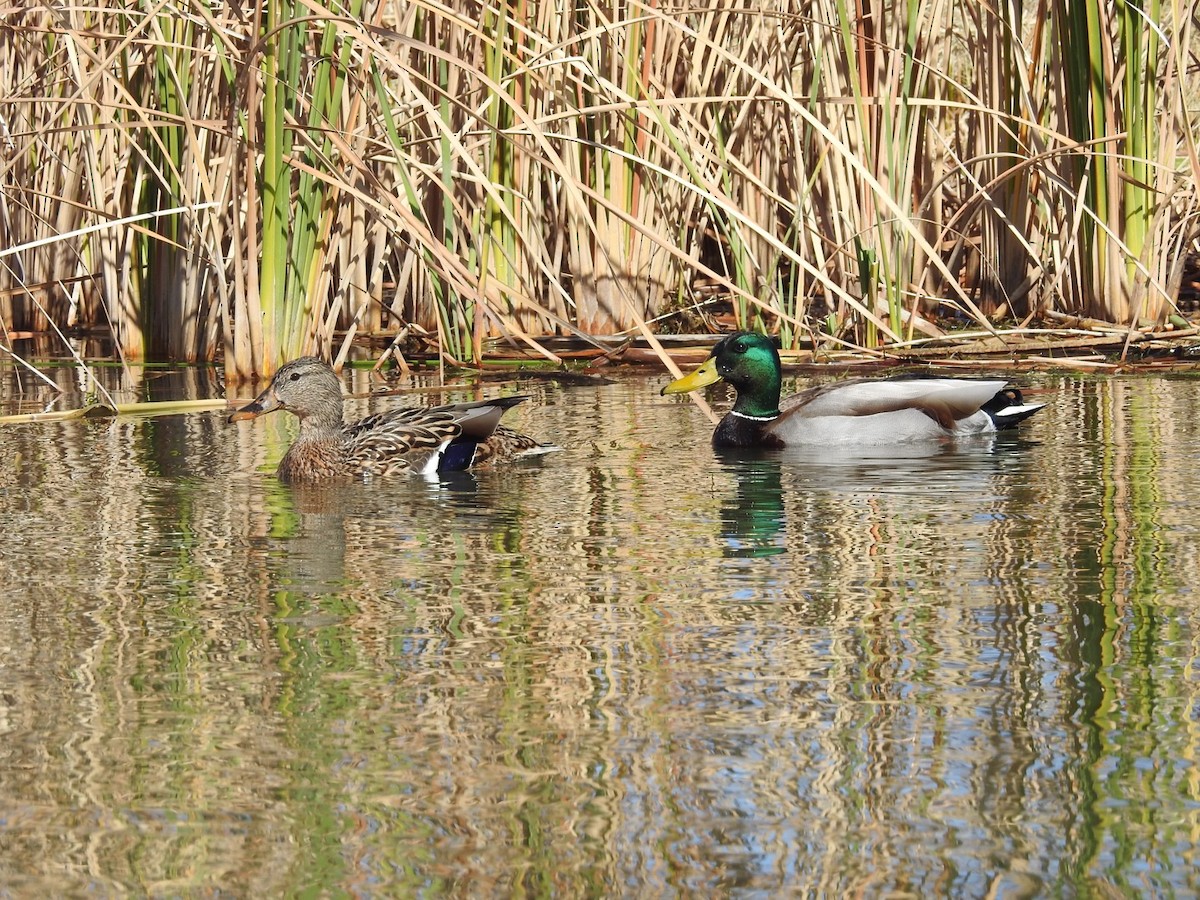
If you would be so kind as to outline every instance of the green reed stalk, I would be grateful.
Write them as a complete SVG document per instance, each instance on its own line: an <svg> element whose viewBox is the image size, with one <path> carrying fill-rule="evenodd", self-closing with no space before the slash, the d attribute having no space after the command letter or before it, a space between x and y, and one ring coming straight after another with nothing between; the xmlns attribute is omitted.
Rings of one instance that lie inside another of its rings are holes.
<svg viewBox="0 0 1200 900"><path fill-rule="evenodd" d="M1163 268L1151 256L1163 251L1147 246L1171 170L1162 170L1156 160L1165 125L1160 120L1158 86L1161 46L1161 6L1156 0L1141 5L1121 0L1110 6L1101 0L1057 1L1052 4L1063 63L1065 116L1069 135L1087 147L1075 168L1076 184L1086 184L1083 194L1086 212L1078 233L1080 283L1077 301L1084 313L1132 324L1141 316L1160 321L1164 313L1162 286L1152 291L1148 274Z"/></svg>
<svg viewBox="0 0 1200 900"><path fill-rule="evenodd" d="M734 296L734 313L739 327L750 329L755 327L751 313L758 308L746 299L755 294L756 282L755 273L758 267L754 264L749 247L736 220L725 215L719 205L711 203L707 205L713 217L714 228L725 239L727 246L726 257L732 270L728 273L731 281L741 291ZM732 157L725 138L727 126L715 116L713 136L716 145L717 159L721 161L721 185L726 196L736 196L731 169Z"/></svg>
<svg viewBox="0 0 1200 900"><path fill-rule="evenodd" d="M928 165L923 136L929 121L930 100L938 100L937 85L921 55L937 45L936 38L945 4L922 4L914 0L891 8L880 2L856 3L853 9L843 0L836 0L835 11L842 56L831 58L824 67L826 81L848 91L851 116L839 111L837 125L846 140L847 152L857 155L887 196L879 195L851 172L839 179L842 185L854 186L842 214L854 216L854 230L851 236L855 272L868 309L876 309L875 292L879 291L879 308L885 310L890 331L897 336L905 330L907 298L916 287L914 272L921 258L921 233L930 229L913 214L919 202L912 194L921 167ZM833 157L829 163L840 166L849 161L847 157ZM876 338L869 332L868 343Z"/></svg>
<svg viewBox="0 0 1200 900"><path fill-rule="evenodd" d="M409 252L416 258L403 267L412 273L406 284L397 285L398 294L412 293L410 317L420 322L434 320L441 354L457 361L469 359L471 343L471 311L460 285L448 274L441 260L455 252L461 241L457 227L455 118L458 107L452 100L457 82L448 57L414 50L402 57L390 58L376 51L371 63L375 105L389 149L397 161L392 169L413 233L406 242ZM409 31L415 44L434 39L443 29L439 15L419 7L415 9ZM391 111L404 101L395 94L397 80L419 96L418 110L411 118L399 123ZM426 202L429 191L434 193L433 202ZM468 240L465 245L473 249L475 242ZM433 93L432 99L419 89Z"/></svg>
<svg viewBox="0 0 1200 900"><path fill-rule="evenodd" d="M441 207L441 234L443 245L448 252L454 253L465 243L468 267L479 264L475 241L469 239L464 242L456 225L458 217L455 198L458 191L455 161L459 154L456 143L452 138L455 128L455 108L451 98L459 79L446 58L439 57L429 60L436 73L436 95L438 166ZM459 362L471 358L474 304L451 279L445 278L434 263L432 277L436 315L439 324L438 339L442 353ZM439 24L435 16L428 29L433 32ZM414 211L420 212L420 203L414 203ZM428 254L422 254L431 261Z"/></svg>
<svg viewBox="0 0 1200 900"><path fill-rule="evenodd" d="M976 38L969 43L970 56L977 78L974 87L980 109L967 115L972 138L965 149L977 162L963 162L962 168L979 179L973 183L972 205L979 206L978 285L981 309L991 314L1001 312L1024 317L1031 311L1030 292L1024 284L1028 272L1038 265L1028 242L1037 215L1029 191L1030 173L1022 161L1036 141L1027 120L1026 102L1022 84L1024 50L1020 42L1022 25L1020 3L968 6L965 10L966 29ZM956 264L970 253L967 234L949 231L955 247L949 258ZM935 197L931 205L941 206L940 197Z"/></svg>
<svg viewBox="0 0 1200 900"><path fill-rule="evenodd" d="M377 61L370 63L372 84L382 130L390 147L401 162L395 167L396 179L409 216L422 224L432 238L439 240L442 247L449 249L455 245L452 227L454 208L452 189L454 185L451 143L445 131L439 133L437 144L440 149L438 169L440 189L439 220L443 226L437 230L426 216L418 187L413 176L416 166L407 165L405 149L408 142L392 112L393 98ZM455 359L462 359L465 348L460 339L462 332L458 324L461 319L460 301L449 280L440 270L430 243L415 240L413 249L426 276L434 316L438 323L438 333L443 349ZM436 62L437 83L441 89L436 109L439 120L448 126L451 119L450 104L446 91L448 87L448 64L444 59Z"/></svg>
<svg viewBox="0 0 1200 900"><path fill-rule="evenodd" d="M599 333L616 332L629 325L625 312L631 294L642 289L643 256L638 251L636 233L624 216L639 218L653 228L654 217L644 205L650 202L638 163L646 151L644 120L636 105L643 94L639 70L644 48L644 26L640 20L628 21L609 17L609 10L588 4L586 21L576 21L583 31L604 27L610 37L606 42L588 41L583 52L590 70L596 77L580 85L578 114L582 120L584 142L579 144L578 177L584 187L594 192L599 202L586 210L572 210L581 216L581 233L576 236L577 311L586 328ZM625 11L614 7L612 15Z"/></svg>
<svg viewBox="0 0 1200 900"><path fill-rule="evenodd" d="M285 305L294 291L288 291L288 241L291 174L286 162L291 150L292 136L286 125L288 86L295 83L294 73L299 63L297 26L281 27L294 9L294 4L282 0L266 5L266 16L261 113L263 135L259 180L261 207L261 256L258 273L259 299L261 306L263 346L256 357L256 371L267 375L286 360L287 350L281 344L286 313Z"/></svg>
<svg viewBox="0 0 1200 900"><path fill-rule="evenodd" d="M261 255L258 277L264 341L257 369L265 374L289 359L321 347L328 351L332 341L325 320L329 242L339 179L337 156L330 133L342 129L342 105L353 42L351 32L341 32L334 20L321 23L313 34L311 23L295 20L307 8L287 1L268 5L264 32L263 146L258 178L262 204ZM354 21L361 15L361 1L347 8L347 16ZM306 54L311 52L314 60L304 69Z"/></svg>
<svg viewBox="0 0 1200 900"><path fill-rule="evenodd" d="M1123 210L1122 239L1130 254L1125 267L1126 282L1131 288L1141 280L1138 263L1142 261L1158 203L1155 168L1152 164L1157 135L1158 105L1158 78L1161 44L1158 27L1161 20L1160 3L1156 0L1137 4L1122 0L1117 0L1115 7L1124 55L1123 104L1124 151L1120 156ZM1142 314L1157 319L1159 311L1156 305L1141 310ZM1135 317L1139 312L1135 309L1129 312ZM1132 299L1135 305L1140 305L1136 296Z"/></svg>
<svg viewBox="0 0 1200 900"><path fill-rule="evenodd" d="M529 29L524 19L526 8L519 5L485 15L486 30L443 10L418 9L405 25L414 42L405 53L392 55L376 47L376 91L382 107L404 105L410 116L383 129L396 158L392 171L403 201L395 207L403 240L397 243L406 282L398 286L395 307L401 307L426 328L433 317L444 359L460 362L481 360L484 338L498 329L523 337L522 319L543 315L537 304L543 273L530 268L530 259L547 269L540 230L546 228L545 209L534 205L541 175L520 142L533 130L528 111L535 103L524 58Z"/></svg>
<svg viewBox="0 0 1200 900"><path fill-rule="evenodd" d="M1110 103L1102 56L1106 42L1102 21L1101 0L1056 0L1055 4L1065 83L1064 102L1069 135L1084 143L1107 132L1105 106ZM1075 167L1080 184L1086 178L1084 201L1095 217L1082 220L1079 236L1080 253L1085 266L1080 269L1082 298L1097 298L1104 282L1108 252L1107 242L1097 235L1097 222L1107 222L1110 203L1109 157L1103 150L1082 156ZM1100 313L1094 302L1087 304L1087 313Z"/></svg>
<svg viewBox="0 0 1200 900"><path fill-rule="evenodd" d="M485 116L488 131L486 167L491 188L484 197L482 213L483 222L479 264L482 293L487 297L489 284L496 284L498 294L505 297L514 286L518 277L515 266L519 252L515 221L517 207L512 198L521 188L515 150L508 133L514 124L513 108L505 97L494 94L488 97ZM514 56L521 38L510 16L510 3L502 2L485 7L483 23L483 71L487 79L497 85L520 87L516 79L521 62ZM476 310L468 323L471 330L471 358L478 359L482 356L483 319ZM520 9L512 9L511 15L520 16Z"/></svg>
<svg viewBox="0 0 1200 900"><path fill-rule="evenodd" d="M194 99L196 62L193 53L194 28L190 18L162 14L153 19L156 38L145 75L147 94L143 101L148 123L139 132L145 176L140 179L139 211L147 214L181 205L191 193L192 185L185 183L183 173L193 169L185 125L191 118L189 103ZM140 332L147 338L143 354L151 358L196 360L202 355L200 322L202 296L188 276L193 270L194 249L189 231L193 217L177 213L155 219L153 231L136 233L132 241L134 283L130 286L138 298Z"/></svg>

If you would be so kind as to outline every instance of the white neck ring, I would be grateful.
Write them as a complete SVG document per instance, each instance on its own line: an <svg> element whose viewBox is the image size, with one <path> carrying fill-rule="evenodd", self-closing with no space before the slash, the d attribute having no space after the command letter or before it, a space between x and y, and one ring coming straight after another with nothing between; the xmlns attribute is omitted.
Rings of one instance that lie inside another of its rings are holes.
<svg viewBox="0 0 1200 900"><path fill-rule="evenodd" d="M751 415L739 412L735 410L730 410L729 414L747 420L762 422L766 422L773 421L781 415L777 412L769 415L761 416Z"/></svg>

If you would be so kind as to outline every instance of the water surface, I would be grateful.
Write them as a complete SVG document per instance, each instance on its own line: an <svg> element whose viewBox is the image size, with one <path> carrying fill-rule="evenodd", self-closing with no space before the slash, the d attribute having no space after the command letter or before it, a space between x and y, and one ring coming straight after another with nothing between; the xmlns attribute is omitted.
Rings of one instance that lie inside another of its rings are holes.
<svg viewBox="0 0 1200 900"><path fill-rule="evenodd" d="M221 412L0 428L0 884L8 894L271 894L649 896L1067 896L1196 895L1200 812L1196 493L1200 490L1200 382L1182 378L1023 378L1051 403L1015 436L900 452L715 455L708 446L709 424L688 401L658 397L659 378L623 377L608 385L490 384L450 394L531 393L511 423L565 449L543 461L452 478L288 487L271 475L295 428L283 415L227 426ZM195 372L136 385L141 396L218 394L221 387ZM44 402L15 392L11 377L0 392L9 412Z"/></svg>

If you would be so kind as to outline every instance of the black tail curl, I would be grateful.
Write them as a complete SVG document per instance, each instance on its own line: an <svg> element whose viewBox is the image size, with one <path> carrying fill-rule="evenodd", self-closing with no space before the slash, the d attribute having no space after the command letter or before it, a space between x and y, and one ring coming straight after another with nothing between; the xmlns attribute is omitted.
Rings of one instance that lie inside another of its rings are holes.
<svg viewBox="0 0 1200 900"><path fill-rule="evenodd" d="M1026 404L1021 391L1014 387L1007 387L997 393L985 404L981 408L991 419L994 425L998 430L1012 428L1041 409L1046 404Z"/></svg>

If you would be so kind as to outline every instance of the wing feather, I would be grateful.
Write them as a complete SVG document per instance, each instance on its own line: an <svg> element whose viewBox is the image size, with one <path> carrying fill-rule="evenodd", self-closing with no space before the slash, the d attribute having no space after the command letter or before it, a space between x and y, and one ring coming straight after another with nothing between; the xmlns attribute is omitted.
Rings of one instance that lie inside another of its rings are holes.
<svg viewBox="0 0 1200 900"><path fill-rule="evenodd" d="M344 427L343 436L347 457L353 468L382 475L425 470L432 456L440 455L442 448L462 432L454 411L448 407L400 408L368 416Z"/></svg>
<svg viewBox="0 0 1200 900"><path fill-rule="evenodd" d="M919 410L944 427L949 428L957 421L973 414L1006 385L1004 381L980 381L956 379L902 379L882 380L853 379L848 381L810 387L788 398L783 404L785 417L812 418L827 416L865 416L904 410Z"/></svg>

